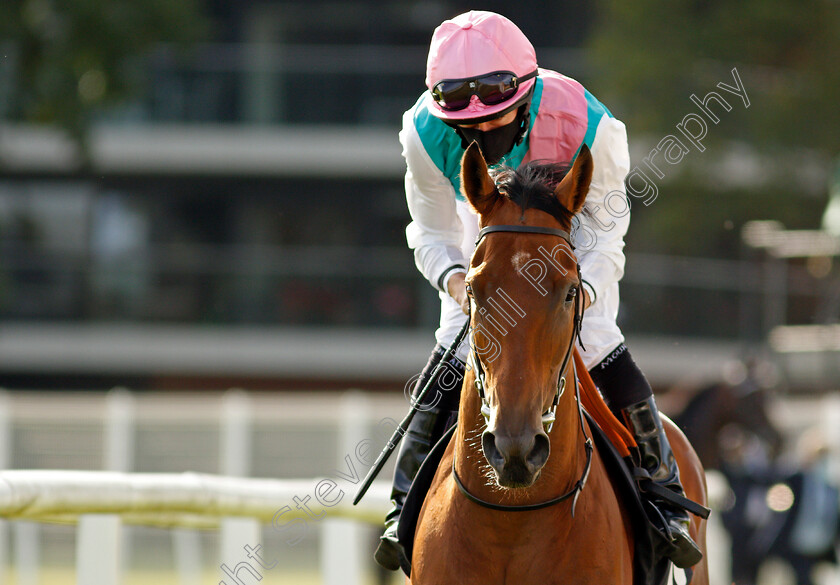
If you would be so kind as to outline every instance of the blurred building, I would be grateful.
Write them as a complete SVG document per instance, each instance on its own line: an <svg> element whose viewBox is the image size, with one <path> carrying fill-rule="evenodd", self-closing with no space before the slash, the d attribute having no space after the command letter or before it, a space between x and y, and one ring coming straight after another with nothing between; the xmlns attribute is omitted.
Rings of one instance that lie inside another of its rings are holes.
<svg viewBox="0 0 840 585"><path fill-rule="evenodd" d="M408 217L402 186L404 168L397 136L401 115L422 92L427 44L435 25L470 6L458 1L381 3L377 2L212 1L206 4L215 25L215 38L185 53L162 45L142 62L147 91L118 108L101 113L90 134L91 169L79 173L76 146L57 131L13 123L0 126L0 382L11 387L106 387L120 382L143 388L242 384L256 387L395 386L423 365L438 315L436 294L417 272L403 236ZM630 334L650 335L647 370L664 384L671 370L702 364L712 371L736 351L739 339L762 316L751 310L763 296L764 277L729 261L688 262L681 259L629 255L622 318ZM588 84L594 75L581 47L595 15L579 2L526 2L488 7L509 14L533 40L542 66L557 69Z"/></svg>

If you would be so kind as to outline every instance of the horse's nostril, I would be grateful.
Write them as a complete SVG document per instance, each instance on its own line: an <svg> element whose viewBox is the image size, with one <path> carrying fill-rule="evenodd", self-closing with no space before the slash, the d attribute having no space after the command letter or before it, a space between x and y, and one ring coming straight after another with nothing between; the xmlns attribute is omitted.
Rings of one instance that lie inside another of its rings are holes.
<svg viewBox="0 0 840 585"><path fill-rule="evenodd" d="M544 433L538 433L534 440L534 446L528 454L526 458L527 463L537 469L541 469L545 464L549 456L550 448L550 442L548 436Z"/></svg>
<svg viewBox="0 0 840 585"><path fill-rule="evenodd" d="M512 437L502 432L485 431L482 435L482 445L485 458L496 473L497 482L502 486L511 488L528 487L535 481L548 458L549 446L548 437L542 432L525 432Z"/></svg>
<svg viewBox="0 0 840 585"><path fill-rule="evenodd" d="M501 467L504 463L504 458L497 447L495 435L489 431L485 431L482 436L482 447L486 458L491 465L495 467Z"/></svg>
<svg viewBox="0 0 840 585"><path fill-rule="evenodd" d="M526 434L513 437L502 435L498 436L490 431L485 431L482 436L482 445L485 456L491 465L498 466L517 461L526 464L534 469L540 469L548 459L549 451L549 440L546 434L541 432L530 436Z"/></svg>

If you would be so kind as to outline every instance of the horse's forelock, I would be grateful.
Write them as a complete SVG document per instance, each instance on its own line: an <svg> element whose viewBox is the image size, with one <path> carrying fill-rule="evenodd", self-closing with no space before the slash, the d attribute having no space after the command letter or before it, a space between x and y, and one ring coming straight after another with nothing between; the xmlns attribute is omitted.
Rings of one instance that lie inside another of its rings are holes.
<svg viewBox="0 0 840 585"><path fill-rule="evenodd" d="M523 211L529 209L538 209L550 214L562 224L566 224L571 220L573 213L561 204L555 195L554 190L570 169L570 165L563 163L549 163L538 161L532 161L521 166L517 169L505 166L498 167L491 172L500 193L518 205Z"/></svg>

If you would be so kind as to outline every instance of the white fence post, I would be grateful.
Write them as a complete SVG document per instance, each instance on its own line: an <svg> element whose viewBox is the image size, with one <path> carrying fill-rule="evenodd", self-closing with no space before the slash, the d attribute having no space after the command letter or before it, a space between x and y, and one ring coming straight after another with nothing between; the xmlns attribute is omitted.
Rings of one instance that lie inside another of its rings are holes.
<svg viewBox="0 0 840 585"><path fill-rule="evenodd" d="M365 567L369 566L367 546L368 527L348 520L327 518L323 523L321 535L320 562L323 585L361 585L365 580ZM344 394L339 409L344 414L339 432L338 468L349 475L347 456L361 479L364 477L368 467L361 465L357 457L357 446L367 438L369 407L368 397L358 391L350 391ZM344 497L352 499L356 493L345 493ZM359 486L359 481L349 486L355 488Z"/></svg>
<svg viewBox="0 0 840 585"><path fill-rule="evenodd" d="M201 548L200 536L196 531L182 528L174 528L172 534L175 562L181 585L200 585L202 569Z"/></svg>
<svg viewBox="0 0 840 585"><path fill-rule="evenodd" d="M707 523L707 550L706 554L709 565L710 583L731 583L731 565L729 561L731 546L730 537L724 526L719 513L724 507L729 491L729 484L722 472L715 470L707 470L706 475L708 490L708 504L713 511Z"/></svg>
<svg viewBox="0 0 840 585"><path fill-rule="evenodd" d="M830 478L835 485L840 484L840 444L840 398L834 394L831 394L822 399L821 404L823 415L823 426L822 430L824 438L829 450L829 470Z"/></svg>
<svg viewBox="0 0 840 585"><path fill-rule="evenodd" d="M126 535L119 516L107 514L99 515L84 515L80 517L77 532L76 552L77 556L77 585L116 585L120 583L129 548ZM133 466L135 427L134 422L134 399L129 390L117 386L107 394L105 404L103 459L103 467L106 471L119 472L129 472Z"/></svg>
<svg viewBox="0 0 840 585"><path fill-rule="evenodd" d="M15 565L18 578L18 585L39 585L40 548L40 526L34 522L24 521L18 521L14 523L15 557Z"/></svg>
<svg viewBox="0 0 840 585"><path fill-rule="evenodd" d="M18 585L38 585L39 581L40 551L40 526L34 522L18 521L13 524L13 530L15 546L14 554ZM4 389L0 401L0 451L0 456L3 460L5 470L11 463L11 446L12 438L10 417L11 401L8 393ZM2 529L3 550L5 554L5 524ZM5 569L5 561L1 567Z"/></svg>
<svg viewBox="0 0 840 585"><path fill-rule="evenodd" d="M231 389L224 396L222 402L221 425L221 442L220 473L225 476L238 477L248 477L251 473L252 433L252 406L250 397L242 389ZM241 517L226 517L221 520L221 533L219 565L224 564L229 567L234 567L247 557L246 546L255 547L261 544L261 526L258 520Z"/></svg>
<svg viewBox="0 0 840 585"><path fill-rule="evenodd" d="M114 515L82 515L79 520L77 532L77 585L117 585L121 582L122 556L121 521L119 517Z"/></svg>
<svg viewBox="0 0 840 585"><path fill-rule="evenodd" d="M129 472L134 469L135 435L135 402L133 394L125 387L114 387L106 396L103 466L106 471ZM106 516L102 515L92 526L103 529L110 522L111 526L106 529L109 533L115 534L120 541L118 545L120 551L118 575L122 575L129 562L132 549L130 527L122 527L118 516ZM89 540L92 546L96 544L96 539Z"/></svg>
<svg viewBox="0 0 840 585"><path fill-rule="evenodd" d="M11 467L12 463L12 449L11 406L8 392L4 388L0 388L0 469L7 469ZM9 542L8 535L8 523L4 520L0 520L0 584L4 583L9 560L8 549Z"/></svg>
<svg viewBox="0 0 840 585"><path fill-rule="evenodd" d="M133 469L135 436L135 403L132 393L124 387L116 387L107 394L106 405L105 438L103 462L104 469L108 471L129 472Z"/></svg>

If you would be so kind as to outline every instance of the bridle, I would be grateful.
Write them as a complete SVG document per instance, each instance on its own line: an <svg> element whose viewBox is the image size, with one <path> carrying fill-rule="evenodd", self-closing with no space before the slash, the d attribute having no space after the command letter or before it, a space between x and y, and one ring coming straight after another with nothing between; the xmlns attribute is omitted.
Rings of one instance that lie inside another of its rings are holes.
<svg viewBox="0 0 840 585"><path fill-rule="evenodd" d="M487 508L502 511L530 511L545 508L574 497L571 512L573 517L577 499L587 480L590 471L593 446L591 437L586 432L580 394L580 389L574 364L572 361L572 375L581 431L585 438L586 462L582 475L569 492L542 503L519 505L504 505L485 501L470 493L463 484L456 471L453 457L453 477L461 493L471 501ZM580 339L583 314L582 286L579 285L575 297L573 332L560 369L554 397L551 405L542 416L542 423L547 434L551 432L556 418L556 409L566 386L565 372L571 359L575 341ZM514 225L496 225L484 227L480 230L475 243L476 247L486 235L499 232L509 232L552 235L562 238L574 250L570 234L566 231L550 227ZM486 383L484 370L473 343L468 359L475 370L475 386L481 401L481 413L485 419L485 425L489 420L491 410L486 395ZM580 267L577 263L576 269L580 281Z"/></svg>
<svg viewBox="0 0 840 585"><path fill-rule="evenodd" d="M583 316L582 287L579 286L575 295L574 330L559 371L555 394L551 405L542 416L542 423L545 429L546 433L550 433L556 419L555 415L559 400L565 390L566 382L564 374L572 355L575 340L579 339ZM506 225L496 225L483 228L479 232L475 243L476 247L487 234L499 232L511 232L555 235L565 240L574 251L570 234L563 230L552 228L536 226ZM490 406L486 398L484 370L474 345L468 357L476 371L474 384L482 401L481 412L488 423L490 415ZM576 267L578 276L580 277L580 267L578 263ZM574 379L577 387L577 379L575 374Z"/></svg>

